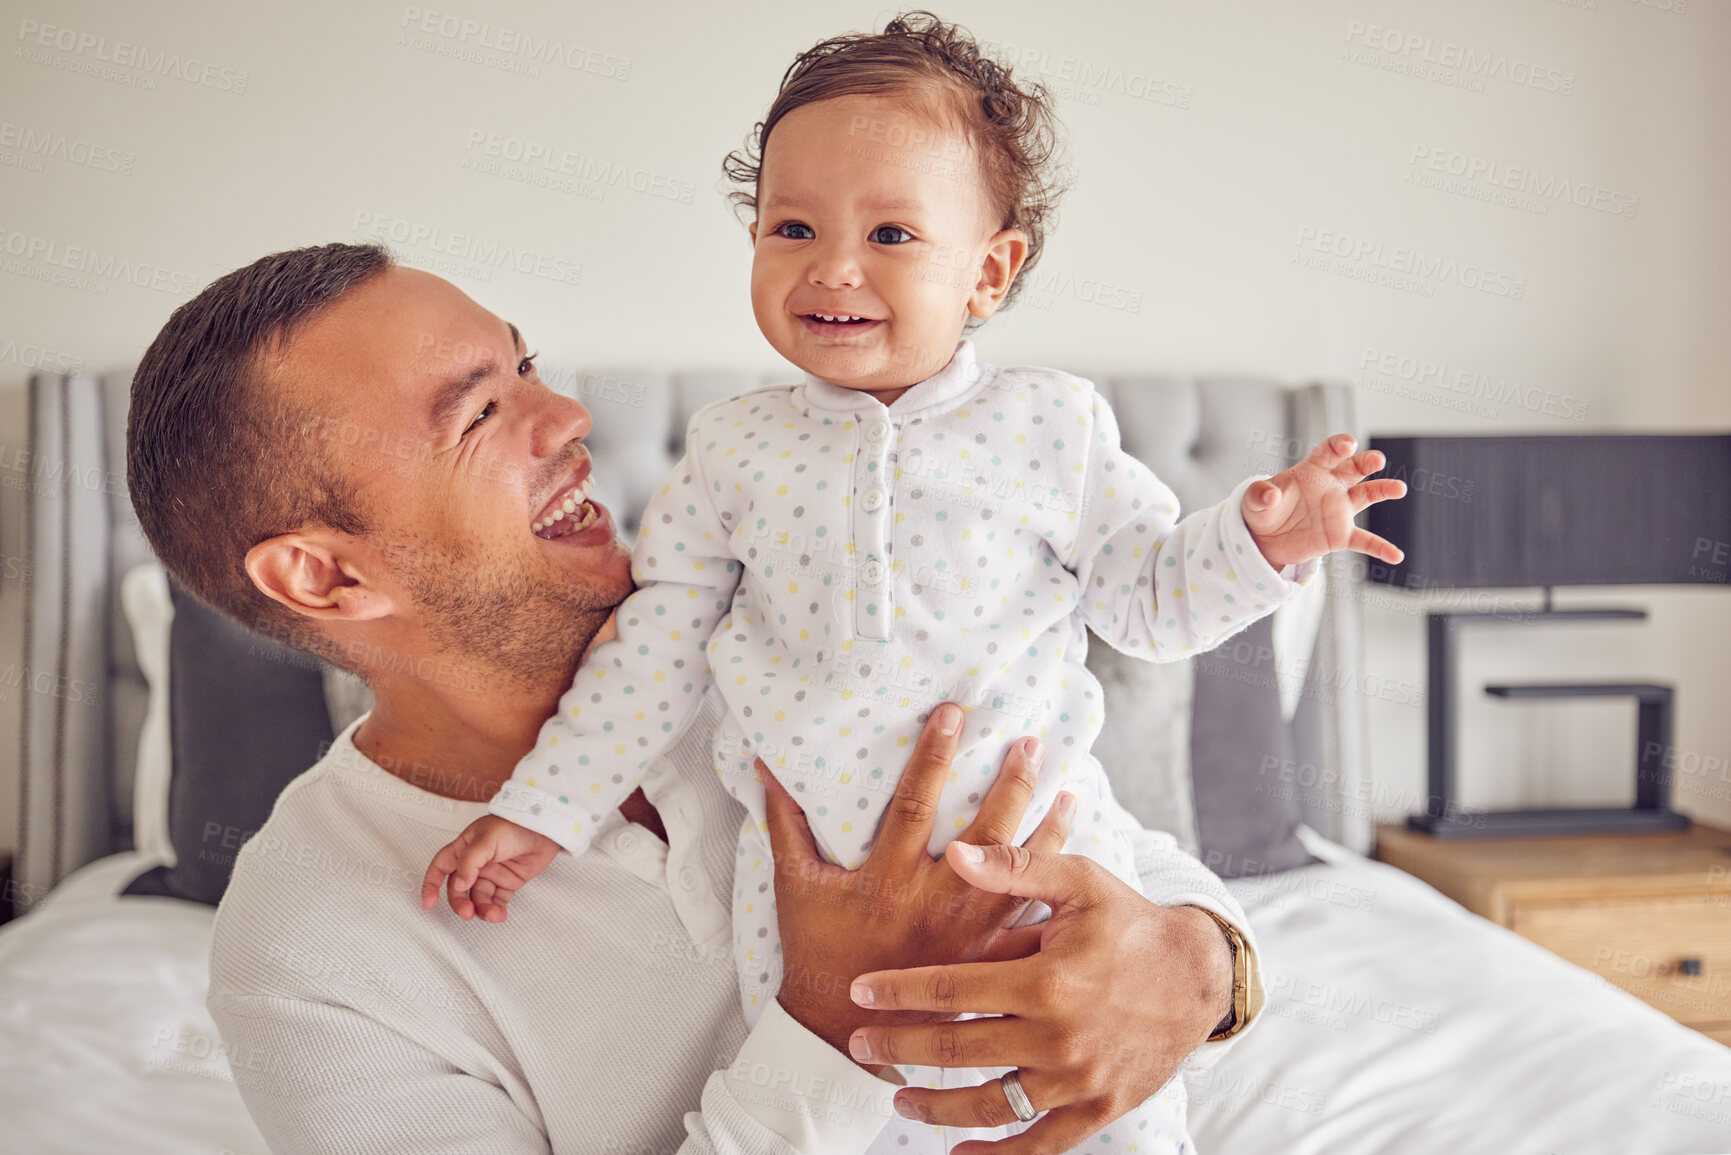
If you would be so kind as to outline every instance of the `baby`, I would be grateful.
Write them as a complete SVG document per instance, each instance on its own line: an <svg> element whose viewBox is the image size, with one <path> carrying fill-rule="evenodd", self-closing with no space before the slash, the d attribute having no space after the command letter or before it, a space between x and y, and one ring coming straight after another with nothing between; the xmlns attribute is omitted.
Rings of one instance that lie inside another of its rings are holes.
<svg viewBox="0 0 1731 1155"><path fill-rule="evenodd" d="M1055 370L987 366L962 333L1005 306L1040 253L1053 201L1054 122L1041 90L1021 88L962 31L922 15L893 20L883 33L830 39L795 60L750 149L727 158L739 202L754 212L751 298L761 332L807 379L709 405L690 420L685 455L648 506L632 562L638 589L618 610L618 636L590 653L537 743L479 821L436 857L431 873L464 888L490 868L514 891L565 849L577 854L690 722L712 685L726 708L714 748L717 773L745 808L735 880L734 941L748 1023L780 989L779 951L759 758L803 806L818 844L835 863L854 868L865 858L914 738L936 705L955 700L967 715L930 849L935 855L967 825L1011 741L1032 735L1050 751L1021 838L1064 790L1078 798L1069 845L1139 889L1120 810L1090 749L1102 725L1102 690L1084 666L1089 628L1126 654L1172 661L1210 648L1292 596L1330 549L1353 548L1393 562L1400 552L1352 525L1355 511L1402 490L1398 481L1363 481L1382 461L1337 435L1276 479L1243 481L1225 501L1179 520L1175 495L1121 448L1113 414L1089 382ZM535 531L550 539L582 526L589 511L576 498ZM1181 1084L1147 1107L1172 1135L1183 1134ZM950 1072L956 1086L980 1082L979 1072ZM1141 1131L1142 1151L1163 1150L1154 1132Z"/></svg>

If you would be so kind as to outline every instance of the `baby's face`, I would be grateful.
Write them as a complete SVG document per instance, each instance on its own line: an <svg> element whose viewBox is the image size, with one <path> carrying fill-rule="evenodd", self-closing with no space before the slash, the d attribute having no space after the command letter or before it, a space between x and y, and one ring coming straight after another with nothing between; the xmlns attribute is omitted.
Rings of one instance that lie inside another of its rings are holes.
<svg viewBox="0 0 1731 1155"><path fill-rule="evenodd" d="M1009 288L1026 248L1020 231L998 229L980 179L977 157L964 136L895 101L851 95L801 107L777 123L765 152L758 187L758 214L751 230L754 246L752 297L757 324L778 352L802 369L832 383L873 393L887 403L949 362L968 316L990 317Z"/></svg>

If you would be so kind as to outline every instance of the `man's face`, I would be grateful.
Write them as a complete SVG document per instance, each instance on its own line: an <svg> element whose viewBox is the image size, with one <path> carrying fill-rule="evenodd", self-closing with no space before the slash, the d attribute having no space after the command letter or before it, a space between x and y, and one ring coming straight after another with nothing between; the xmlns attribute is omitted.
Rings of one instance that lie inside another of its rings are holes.
<svg viewBox="0 0 1731 1155"><path fill-rule="evenodd" d="M799 107L778 122L765 149L759 183L751 288L754 312L761 330L778 352L797 366L831 383L875 393L892 393L927 378L949 362L967 320L989 240L994 232L974 150L960 133L898 102L879 97L847 96Z"/></svg>
<svg viewBox="0 0 1731 1155"><path fill-rule="evenodd" d="M362 572L395 599L397 624L425 638L426 648L537 687L570 673L595 628L631 590L629 556L606 509L584 502L592 463L582 442L592 426L586 409L543 384L518 332L441 278L396 266L341 299L297 332L271 378L314 418L304 435L318 438L355 485L373 531L355 545ZM365 666L432 655L359 655Z"/></svg>

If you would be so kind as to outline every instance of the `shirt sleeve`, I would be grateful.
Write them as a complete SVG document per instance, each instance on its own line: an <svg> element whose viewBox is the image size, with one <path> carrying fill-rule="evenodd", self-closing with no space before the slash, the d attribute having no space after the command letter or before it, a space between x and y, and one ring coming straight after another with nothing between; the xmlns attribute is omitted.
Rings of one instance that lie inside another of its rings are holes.
<svg viewBox="0 0 1731 1155"><path fill-rule="evenodd" d="M548 1155L550 1143L528 1087L514 1089L466 1070L358 1010L280 996L214 995L208 1004L221 1033L235 1081L251 1117L274 1153L317 1151L328 1155ZM679 1155L858 1155L867 1149L893 1113L894 1085L857 1067L772 1003L728 1069L710 1075L698 1109L683 1116L687 1135Z"/></svg>
<svg viewBox="0 0 1731 1155"><path fill-rule="evenodd" d="M274 1153L317 1151L329 1155L542 1155L551 1150L542 1126L501 1084L476 1076L373 1019L350 1008L277 996L212 994L208 1006L218 1026L236 1084L251 1117Z"/></svg>
<svg viewBox="0 0 1731 1155"><path fill-rule="evenodd" d="M712 680L704 650L710 637L730 611L743 566L729 553L729 536L708 496L697 456L689 451L648 504L633 557L633 577L639 588L619 607L617 638L596 648L584 661L572 684L540 731L535 746L488 805L490 812L546 835L573 853L582 853L601 824L639 785L652 762L671 747L694 717Z"/></svg>
<svg viewBox="0 0 1731 1155"><path fill-rule="evenodd" d="M1218 916L1237 930L1244 944L1249 998L1245 1026L1229 1039L1205 1043L1187 1059L1187 1068L1200 1071L1212 1065L1257 1022L1265 999L1257 943L1245 913L1221 880L1199 860L1181 848L1171 833L1149 830L1113 800L1117 823L1131 841L1136 869L1146 897L1160 906L1198 906Z"/></svg>
<svg viewBox="0 0 1731 1155"><path fill-rule="evenodd" d="M1224 501L1179 519L1178 499L1147 467L1122 450L1118 426L1109 405L1096 394L1093 408L1092 435L1073 557L1068 561L1081 586L1080 610L1087 624L1113 647L1129 655L1158 660L1177 660L1212 648L1279 605L1308 583L1318 568L1314 560L1277 572L1262 554L1242 517L1243 494L1258 477L1245 478Z"/></svg>

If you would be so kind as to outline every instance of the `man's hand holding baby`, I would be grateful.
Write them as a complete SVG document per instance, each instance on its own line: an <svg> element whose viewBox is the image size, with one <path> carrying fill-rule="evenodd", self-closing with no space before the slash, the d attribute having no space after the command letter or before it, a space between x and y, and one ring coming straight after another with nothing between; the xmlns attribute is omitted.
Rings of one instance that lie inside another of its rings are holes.
<svg viewBox="0 0 1731 1155"><path fill-rule="evenodd" d="M1324 440L1303 460L1272 478L1252 484L1243 496L1242 511L1245 523L1267 561L1277 569L1347 548L1395 565L1405 556L1394 544L1355 525L1354 516L1373 503L1403 497L1407 487L1401 480L1386 478L1364 480L1385 467L1385 456L1375 449L1355 454L1356 442L1349 434L1336 434Z"/></svg>

